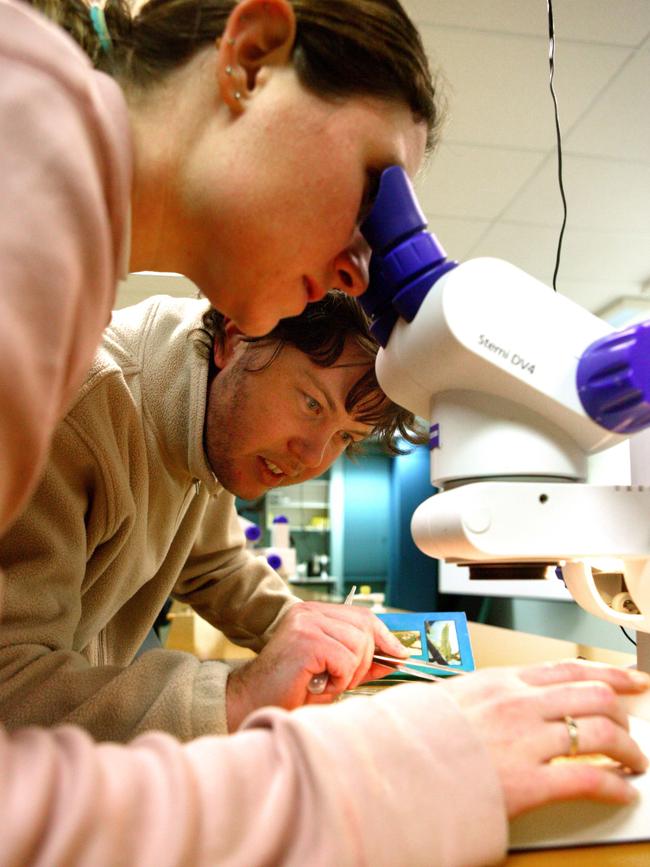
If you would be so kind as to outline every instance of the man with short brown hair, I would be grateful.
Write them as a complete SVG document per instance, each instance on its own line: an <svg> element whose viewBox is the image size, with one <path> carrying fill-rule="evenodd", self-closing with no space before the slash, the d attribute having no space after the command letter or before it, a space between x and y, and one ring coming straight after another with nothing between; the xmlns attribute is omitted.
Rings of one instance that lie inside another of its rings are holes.
<svg viewBox="0 0 650 867"><path fill-rule="evenodd" d="M401 646L372 614L355 608L298 601L275 572L246 550L233 498L253 499L275 486L292 484L323 474L337 457L376 431L393 452L396 431L418 440L413 416L391 403L379 389L374 372L375 343L356 301L336 291L292 319L282 321L268 337L249 339L199 300L158 297L115 313L80 395L57 429L44 477L28 509L0 543L0 558L6 570L3 629L0 633L0 710L7 726L75 722L100 739L126 740L144 730L159 729L185 739L213 732L233 731L252 709L269 703L291 708L309 701L326 701L363 679L386 671L370 664L375 645L402 656ZM233 640L261 652L250 665L235 668L218 661L200 662L189 655L156 648L134 657L169 594L189 605ZM307 688L312 675L327 670L331 679L324 697L311 696Z"/></svg>

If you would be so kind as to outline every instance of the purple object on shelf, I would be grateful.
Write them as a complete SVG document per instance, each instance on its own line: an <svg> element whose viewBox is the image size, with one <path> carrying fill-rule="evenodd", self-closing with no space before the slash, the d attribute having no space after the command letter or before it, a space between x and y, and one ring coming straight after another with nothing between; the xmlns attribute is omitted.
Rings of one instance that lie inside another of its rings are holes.
<svg viewBox="0 0 650 867"><path fill-rule="evenodd" d="M385 346L399 315L411 322L417 313L424 299L432 287L443 274L457 266L455 261L450 260L434 235L426 231L427 223L405 170L398 166L391 166L381 174L378 193L371 211L360 229L372 250L368 290L360 297L360 303L372 321L371 330L381 345Z"/></svg>
<svg viewBox="0 0 650 867"><path fill-rule="evenodd" d="M245 536L248 541L254 542L260 539L262 532L259 526L255 524L247 526L244 532Z"/></svg>
<svg viewBox="0 0 650 867"><path fill-rule="evenodd" d="M278 570L282 567L282 559L279 555L275 554L271 554L267 556L267 562L273 569Z"/></svg>
<svg viewBox="0 0 650 867"><path fill-rule="evenodd" d="M590 345L583 353L579 361L577 371L577 390L585 412L602 427L619 433L630 434L650 426L650 320L609 334Z"/></svg>

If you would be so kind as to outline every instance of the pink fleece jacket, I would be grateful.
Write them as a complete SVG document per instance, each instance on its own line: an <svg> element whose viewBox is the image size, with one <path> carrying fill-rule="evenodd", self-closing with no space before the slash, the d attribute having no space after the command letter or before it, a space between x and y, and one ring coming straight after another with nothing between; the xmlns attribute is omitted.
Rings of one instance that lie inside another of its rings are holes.
<svg viewBox="0 0 650 867"><path fill-rule="evenodd" d="M233 736L205 738L183 745L161 733L145 734L128 746L97 744L77 728L0 730L0 867L180 867L280 865L452 867L493 864L504 856L508 829L502 793L494 767L459 708L440 686L400 686L374 698L354 698L330 708L305 708L292 713L266 708L250 716L243 731ZM3 168L0 193L0 532L14 519L39 476L53 429L89 366L103 325L107 322L122 258L131 168L131 148L126 107L117 86L93 69L67 37L18 2L0 0L0 150Z"/></svg>
<svg viewBox="0 0 650 867"><path fill-rule="evenodd" d="M108 76L92 71L86 58L64 33L21 4L4 0L0 5L0 147L2 174L0 181L0 259L2 278L0 293L0 411L4 423L0 425L0 529L7 527L25 503L42 470L52 432L90 366L102 330L109 320L118 276L123 276L125 230L131 185L130 123L120 88Z"/></svg>
<svg viewBox="0 0 650 867"><path fill-rule="evenodd" d="M5 867L204 867L358 867L467 867L497 863L504 856L507 828L499 783L467 721L441 687L421 684L394 687L373 698L355 697L331 707L306 707L291 713L271 708L255 712L237 735L199 739L181 746L166 733L142 735L128 747L94 743L81 731L66 727L56 730L26 729L0 740L0 866Z"/></svg>

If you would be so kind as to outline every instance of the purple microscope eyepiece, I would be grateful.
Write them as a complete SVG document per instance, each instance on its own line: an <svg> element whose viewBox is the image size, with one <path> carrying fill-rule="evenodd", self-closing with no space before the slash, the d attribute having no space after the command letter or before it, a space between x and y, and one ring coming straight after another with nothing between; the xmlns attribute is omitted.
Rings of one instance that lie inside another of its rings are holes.
<svg viewBox="0 0 650 867"><path fill-rule="evenodd" d="M372 321L371 330L382 345L386 345L393 327L399 316L411 321L417 313L425 297L437 280L458 263L447 259L446 253L433 234L426 231L427 223L406 173L400 166L391 166L382 173L375 203L360 229L372 249L368 290L360 297L360 303Z"/></svg>

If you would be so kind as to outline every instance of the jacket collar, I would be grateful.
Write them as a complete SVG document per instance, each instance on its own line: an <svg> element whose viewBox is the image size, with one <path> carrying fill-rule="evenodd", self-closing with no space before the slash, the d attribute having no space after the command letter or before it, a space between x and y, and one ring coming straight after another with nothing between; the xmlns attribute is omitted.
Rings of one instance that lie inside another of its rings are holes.
<svg viewBox="0 0 650 867"><path fill-rule="evenodd" d="M197 481L202 483L209 494L214 495L223 489L211 468L204 449L203 434L206 410L209 361L212 339L202 328L202 318L210 303L194 299L159 296L151 300L146 321L140 316L134 325L141 335L135 339L140 345L143 411L158 441L162 459L170 471L186 476L188 482ZM141 343L143 329L145 336Z"/></svg>

